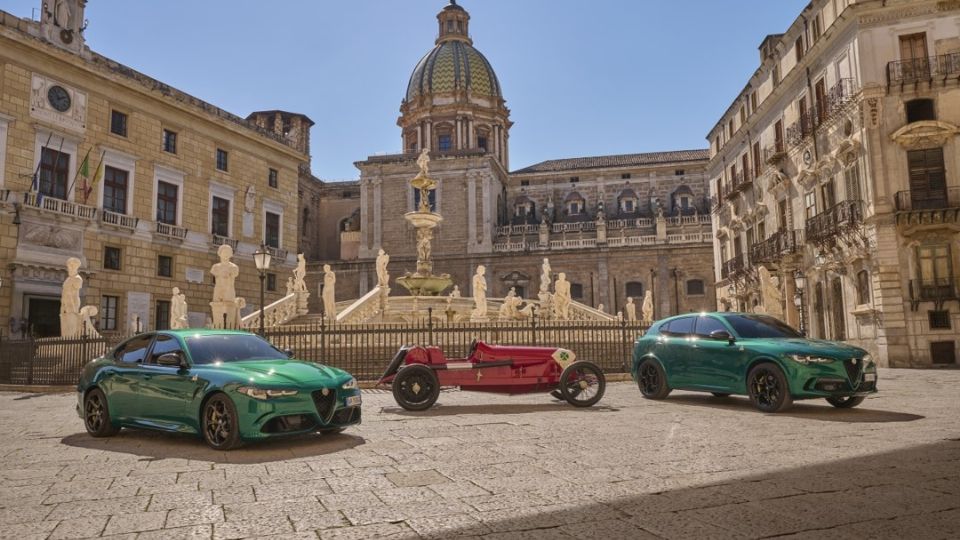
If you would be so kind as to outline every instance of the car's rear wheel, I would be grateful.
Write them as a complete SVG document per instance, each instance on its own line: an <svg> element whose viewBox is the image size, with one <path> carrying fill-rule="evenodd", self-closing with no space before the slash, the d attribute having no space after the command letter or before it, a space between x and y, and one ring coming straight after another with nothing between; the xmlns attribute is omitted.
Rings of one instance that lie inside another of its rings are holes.
<svg viewBox="0 0 960 540"><path fill-rule="evenodd" d="M792 406L792 399L786 379L779 367L771 363L764 363L756 366L749 372L747 381L749 396L755 407L764 412L773 413L782 411Z"/></svg>
<svg viewBox="0 0 960 540"><path fill-rule="evenodd" d="M588 407L594 405L602 398L605 391L605 377L602 370L596 365L590 362L580 361L569 365L562 373L560 379L560 391L566 401L576 407Z"/></svg>
<svg viewBox="0 0 960 540"><path fill-rule="evenodd" d="M412 411L421 411L430 408L438 399L440 388L437 377L433 370L423 365L415 364L401 368L395 377L392 386L394 398L402 408Z"/></svg>
<svg viewBox="0 0 960 540"><path fill-rule="evenodd" d="M226 395L221 393L213 396L208 399L203 408L202 419L202 432L205 442L211 447L218 450L230 450L241 445L238 421L239 419L236 408L232 400Z"/></svg>
<svg viewBox="0 0 960 540"><path fill-rule="evenodd" d="M642 362L638 368L638 386L644 398L658 400L666 398L671 391L669 386L662 366L656 361L652 359L647 359Z"/></svg>
<svg viewBox="0 0 960 540"><path fill-rule="evenodd" d="M88 392L84 399L84 422L87 432L94 437L107 437L115 435L120 431L120 427L114 426L112 422L106 397L102 390L95 388Z"/></svg>
<svg viewBox="0 0 960 540"><path fill-rule="evenodd" d="M864 396L850 396L846 397L829 397L825 399L836 408L853 408L861 404L865 398Z"/></svg>
<svg viewBox="0 0 960 540"><path fill-rule="evenodd" d="M716 397L721 398L725 398L731 396L731 394L729 393L712 392L711 394Z"/></svg>

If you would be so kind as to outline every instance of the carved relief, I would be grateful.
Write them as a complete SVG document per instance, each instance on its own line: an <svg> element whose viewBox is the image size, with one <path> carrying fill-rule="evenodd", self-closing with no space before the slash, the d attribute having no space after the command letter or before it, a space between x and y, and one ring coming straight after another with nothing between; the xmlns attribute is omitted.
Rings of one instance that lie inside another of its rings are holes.
<svg viewBox="0 0 960 540"><path fill-rule="evenodd" d="M39 246L68 251L79 251L82 246L82 233L79 231L64 229L53 225L31 224L26 223L22 225L22 240L27 244L33 244Z"/></svg>
<svg viewBox="0 0 960 540"><path fill-rule="evenodd" d="M52 79L33 73L31 84L30 113L32 117L53 123L67 129L78 131L85 131L85 119L87 104L87 98L86 94ZM65 110L59 111L50 103L50 90L55 87L63 88L69 98L69 102L65 102L60 107L66 106Z"/></svg>
<svg viewBox="0 0 960 540"><path fill-rule="evenodd" d="M939 121L922 121L909 124L899 129L891 135L891 139L904 148L909 150L943 146L953 137L960 134L960 128L947 122Z"/></svg>
<svg viewBox="0 0 960 540"><path fill-rule="evenodd" d="M881 111L881 99L878 97L870 97L865 100L863 113L864 119L864 124L869 128L876 129L880 127Z"/></svg>

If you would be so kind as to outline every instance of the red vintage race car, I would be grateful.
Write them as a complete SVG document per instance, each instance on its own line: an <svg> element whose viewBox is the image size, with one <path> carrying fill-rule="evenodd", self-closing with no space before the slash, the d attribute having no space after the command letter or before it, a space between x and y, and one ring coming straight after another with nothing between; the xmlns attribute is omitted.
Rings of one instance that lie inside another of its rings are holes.
<svg viewBox="0 0 960 540"><path fill-rule="evenodd" d="M404 346L396 354L379 381L380 386L390 384L397 403L405 409L415 411L428 409L437 401L441 387L458 387L465 390L515 395L524 393L549 392L558 399L564 399L573 406L586 407L594 405L602 398L605 390L605 378L602 370L595 364L584 361L577 361L574 353L567 349L551 347L499 346L489 345L481 341L474 341L466 358L447 359L438 347Z"/></svg>

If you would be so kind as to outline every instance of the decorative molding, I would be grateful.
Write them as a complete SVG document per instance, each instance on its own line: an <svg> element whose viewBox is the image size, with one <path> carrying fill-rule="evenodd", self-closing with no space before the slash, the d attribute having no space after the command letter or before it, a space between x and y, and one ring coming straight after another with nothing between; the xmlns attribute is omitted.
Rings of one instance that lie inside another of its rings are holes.
<svg viewBox="0 0 960 540"><path fill-rule="evenodd" d="M950 123L942 121L920 121L908 124L899 129L891 135L891 139L905 149L909 150L934 147L942 147L953 137L960 134L960 128Z"/></svg>
<svg viewBox="0 0 960 540"><path fill-rule="evenodd" d="M82 247L83 235L81 231L65 229L54 225L39 224L31 223L25 223L21 226L22 230L22 238L24 243L43 247L72 252Z"/></svg>
<svg viewBox="0 0 960 540"><path fill-rule="evenodd" d="M31 117L48 122L63 128L77 132L83 132L86 126L85 121L87 105L87 95L70 86L39 74L33 73L31 82L30 113ZM52 107L48 99L48 93L53 86L59 86L66 90L70 98L70 104L68 110L61 112Z"/></svg>

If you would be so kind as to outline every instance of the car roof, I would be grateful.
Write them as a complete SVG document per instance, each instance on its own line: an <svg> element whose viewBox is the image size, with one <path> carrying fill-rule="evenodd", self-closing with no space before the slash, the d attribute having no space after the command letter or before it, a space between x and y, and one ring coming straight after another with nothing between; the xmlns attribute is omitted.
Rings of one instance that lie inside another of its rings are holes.
<svg viewBox="0 0 960 540"><path fill-rule="evenodd" d="M196 328L191 329L177 329L159 330L153 333L161 333L180 336L181 337L215 335L251 335L251 333L246 331L241 330Z"/></svg>

